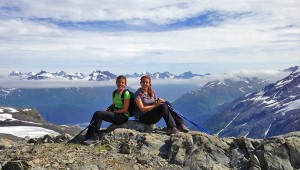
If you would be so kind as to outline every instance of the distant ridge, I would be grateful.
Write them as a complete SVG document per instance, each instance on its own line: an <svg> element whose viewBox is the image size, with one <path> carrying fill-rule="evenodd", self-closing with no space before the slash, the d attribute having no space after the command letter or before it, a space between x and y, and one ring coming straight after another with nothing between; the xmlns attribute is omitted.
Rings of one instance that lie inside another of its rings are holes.
<svg viewBox="0 0 300 170"><path fill-rule="evenodd" d="M105 71L97 70L87 75L86 75L82 73L68 73L64 71L58 71L54 73L51 73L43 70L35 74L31 72L27 73L23 73L19 71L14 71L9 74L8 77L15 78L31 80L37 80L54 79L58 79L77 80L98 81L104 81L115 80L118 76L108 71ZM195 74L190 71L183 73L179 75L175 75L169 72L165 72L161 73L160 72L150 73L149 72L141 73L126 74L125 76L129 78L138 78L142 76L143 75L147 75L151 77L153 79L190 79L194 77L202 77L211 74L207 73L204 75L199 74Z"/></svg>
<svg viewBox="0 0 300 170"><path fill-rule="evenodd" d="M294 66L292 67L291 67L282 71L286 72L293 72L299 69L300 67L298 66Z"/></svg>

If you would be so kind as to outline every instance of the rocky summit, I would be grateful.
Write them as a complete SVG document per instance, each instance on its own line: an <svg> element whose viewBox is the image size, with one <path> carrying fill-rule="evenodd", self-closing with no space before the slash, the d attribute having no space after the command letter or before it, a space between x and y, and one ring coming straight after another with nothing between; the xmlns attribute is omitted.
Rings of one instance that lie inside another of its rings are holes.
<svg viewBox="0 0 300 170"><path fill-rule="evenodd" d="M69 142L73 137L67 134L62 134L58 136L46 135L40 138L18 138L8 135L4 135L0 136L0 169L4 170L11 169L17 170L28 169L40 170L45 169L68 169L72 170L87 169L128 169L132 170L147 169L185 169L189 170L194 169L211 169L215 170L234 169L249 169L253 170L266 169L300 169L300 132L294 132L279 136L272 137L265 139L254 139L242 137L233 137L221 138L195 131L187 133L179 133L168 136L164 129L153 126L147 126L135 121L129 121L121 126L111 125L106 129L102 129L103 134L100 138L98 143L89 146L81 144L82 135Z"/></svg>

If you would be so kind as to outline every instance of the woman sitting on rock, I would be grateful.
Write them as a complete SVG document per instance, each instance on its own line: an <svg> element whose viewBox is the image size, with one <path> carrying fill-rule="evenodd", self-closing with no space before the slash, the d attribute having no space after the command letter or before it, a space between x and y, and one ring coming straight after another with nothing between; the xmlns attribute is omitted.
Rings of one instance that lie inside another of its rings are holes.
<svg viewBox="0 0 300 170"><path fill-rule="evenodd" d="M137 106L137 110L139 117L139 121L143 123L148 125L157 123L163 117L165 121L167 126L167 133L168 135L176 133L178 133L180 129L180 131L185 132L187 133L189 130L184 124L183 120L179 115L172 111L168 108L167 104L170 105L170 103L166 102L161 98L157 98L154 92L151 87L151 78L148 76L142 76L140 80L141 87L135 92L135 101Z"/></svg>
<svg viewBox="0 0 300 170"><path fill-rule="evenodd" d="M84 143L88 145L98 142L100 134L100 128L103 120L114 124L122 124L128 121L129 116L128 107L129 109L130 98L130 94L128 90L127 89L124 93L124 104L121 98L122 94L125 89L126 85L126 77L122 75L121 75L117 77L116 82L117 90L116 90L112 93L113 99L113 107L106 111L96 111L93 116L90 123L91 123L86 134L86 140L84 140Z"/></svg>

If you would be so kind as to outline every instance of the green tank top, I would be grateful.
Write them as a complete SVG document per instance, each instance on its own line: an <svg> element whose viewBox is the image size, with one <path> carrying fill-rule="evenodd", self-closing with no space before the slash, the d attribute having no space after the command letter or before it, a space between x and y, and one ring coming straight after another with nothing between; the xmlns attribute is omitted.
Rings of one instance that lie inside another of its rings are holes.
<svg viewBox="0 0 300 170"><path fill-rule="evenodd" d="M113 100L114 104L116 110L120 110L120 109L124 108L124 105L121 98L122 93L115 93L115 96L113 96ZM124 95L124 99L130 99L130 93L127 91L125 91ZM129 113L128 111L124 113L127 117L129 117Z"/></svg>

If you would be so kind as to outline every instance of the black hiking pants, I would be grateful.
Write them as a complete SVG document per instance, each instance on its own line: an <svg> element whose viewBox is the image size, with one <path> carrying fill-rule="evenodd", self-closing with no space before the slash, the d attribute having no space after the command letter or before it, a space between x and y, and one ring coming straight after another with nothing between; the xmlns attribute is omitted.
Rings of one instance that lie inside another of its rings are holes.
<svg viewBox="0 0 300 170"><path fill-rule="evenodd" d="M182 118L183 117L181 117L175 112L168 108L168 109L174 120L176 124L177 125L184 124L184 122ZM166 105L168 105L172 107L171 103L170 103L167 101L165 101Z"/></svg>
<svg viewBox="0 0 300 170"><path fill-rule="evenodd" d="M166 104L162 104L156 107L151 110L145 112L141 112L139 115L139 121L145 124L154 124L158 122L162 117L166 123L167 128L177 127L175 126L183 123L183 122L182 118L174 112L173 112L169 110L167 105Z"/></svg>
<svg viewBox="0 0 300 170"><path fill-rule="evenodd" d="M107 111L96 111L93 116L90 123L93 122L93 123L88 129L86 135L87 138L97 138L100 136L100 132L99 130L101 126L103 120L114 124L122 124L128 121L128 117L126 115L118 113L115 113Z"/></svg>

